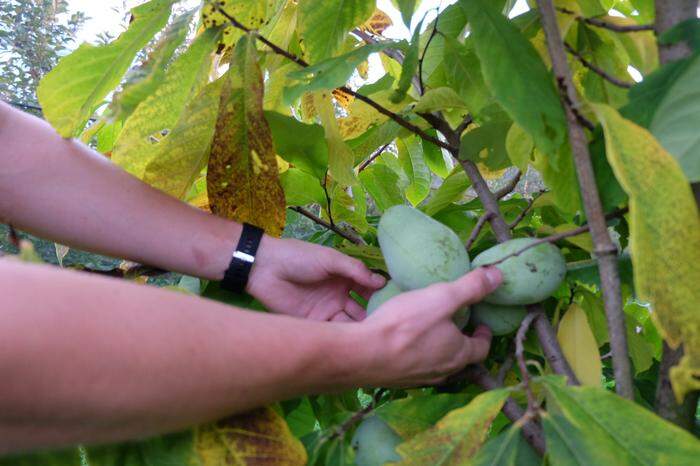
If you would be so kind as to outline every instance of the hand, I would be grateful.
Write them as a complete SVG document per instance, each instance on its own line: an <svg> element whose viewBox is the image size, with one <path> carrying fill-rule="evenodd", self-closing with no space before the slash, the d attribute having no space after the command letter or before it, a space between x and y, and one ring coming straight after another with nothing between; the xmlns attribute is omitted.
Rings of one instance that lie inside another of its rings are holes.
<svg viewBox="0 0 700 466"><path fill-rule="evenodd" d="M468 364L484 360L488 354L491 338L491 331L485 326L478 327L471 337L463 335L451 320L455 311L467 305L481 301L483 297L496 289L502 280L501 272L495 267L477 269L453 282L435 284L425 288L404 293L389 300L358 327L365 332L360 347L367 351L369 361L367 379L370 386L401 387L438 384Z"/></svg>
<svg viewBox="0 0 700 466"><path fill-rule="evenodd" d="M351 290L366 298L385 284L385 279L380 275L372 273L361 261L347 256L331 248L291 239L278 239L265 236L261 243L257 257L250 276L247 291L261 302L271 311L322 321L355 321L364 319L366 313L362 306L353 300L349 294Z"/></svg>

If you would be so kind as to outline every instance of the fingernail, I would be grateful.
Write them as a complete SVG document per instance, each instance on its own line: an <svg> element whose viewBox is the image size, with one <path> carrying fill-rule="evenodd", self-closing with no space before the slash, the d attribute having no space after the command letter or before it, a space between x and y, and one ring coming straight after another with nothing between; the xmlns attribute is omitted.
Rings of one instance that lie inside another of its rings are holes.
<svg viewBox="0 0 700 466"><path fill-rule="evenodd" d="M502 274L500 270L496 267L492 266L493 267L485 267L484 269L486 277L492 289L496 289L502 282Z"/></svg>

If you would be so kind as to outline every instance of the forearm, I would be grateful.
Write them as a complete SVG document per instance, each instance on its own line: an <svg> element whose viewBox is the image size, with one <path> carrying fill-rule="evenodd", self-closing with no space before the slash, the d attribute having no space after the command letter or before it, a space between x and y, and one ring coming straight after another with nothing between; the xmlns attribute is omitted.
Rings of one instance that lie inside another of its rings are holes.
<svg viewBox="0 0 700 466"><path fill-rule="evenodd" d="M147 185L124 171L80 142L62 139L46 122L15 110L0 101L0 219L32 233L70 246L210 279L221 279L240 232L239 225L195 209Z"/></svg>
<svg viewBox="0 0 700 466"><path fill-rule="evenodd" d="M0 442L0 451L84 442L112 441L174 430L278 400L303 394L344 388L370 382L362 377L366 362L361 360L360 324L323 323L240 310L195 297L83 274L5 260L0 261L0 293L4 298L0 331Z"/></svg>

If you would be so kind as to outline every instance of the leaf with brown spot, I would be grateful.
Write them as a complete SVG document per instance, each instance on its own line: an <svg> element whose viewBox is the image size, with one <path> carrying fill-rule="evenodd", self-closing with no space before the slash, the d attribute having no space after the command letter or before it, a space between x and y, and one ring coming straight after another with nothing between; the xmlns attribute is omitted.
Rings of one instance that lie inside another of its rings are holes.
<svg viewBox="0 0 700 466"><path fill-rule="evenodd" d="M475 455L485 440L492 422L500 410L509 394L507 389L498 389L483 393L474 398L468 405L452 411L444 417L433 427L417 435L410 440L398 446L398 451L403 458L399 465L404 466L421 466L425 465L446 466L453 466L467 464L469 459Z"/></svg>
<svg viewBox="0 0 700 466"><path fill-rule="evenodd" d="M393 25L393 22L387 13L378 8L376 8L369 19L359 26L359 30L360 29L364 31L369 32L375 35L381 35L385 29Z"/></svg>
<svg viewBox="0 0 700 466"><path fill-rule="evenodd" d="M244 35L236 45L232 65L225 78L207 175L207 188L211 210L218 215L241 222L247 222L263 228L269 235L280 236L285 223L285 198L279 179L278 168L270 129L263 113L263 80L257 61L255 39Z"/></svg>
<svg viewBox="0 0 700 466"><path fill-rule="evenodd" d="M224 465L237 466L262 465L289 466L302 466L306 464L307 456L303 444L293 436L284 420L272 408L267 407L198 427L195 433L195 449L197 453L199 466L220 466Z"/></svg>

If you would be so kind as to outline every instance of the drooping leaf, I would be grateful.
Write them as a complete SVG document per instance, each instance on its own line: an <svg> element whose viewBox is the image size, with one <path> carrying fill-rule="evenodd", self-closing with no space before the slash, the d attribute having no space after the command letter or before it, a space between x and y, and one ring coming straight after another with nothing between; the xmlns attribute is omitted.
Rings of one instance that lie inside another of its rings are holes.
<svg viewBox="0 0 700 466"><path fill-rule="evenodd" d="M491 171L495 171L502 170L510 166L510 162L505 144L507 134L511 125L511 120L505 120L489 122L464 133L461 139L459 158L469 160L484 166Z"/></svg>
<svg viewBox="0 0 700 466"><path fill-rule="evenodd" d="M351 186L357 183L357 179L353 170L354 164L354 154L342 137L338 125L335 115L335 111L330 98L330 94L324 90L313 94L313 101L324 129L328 152L328 168L335 181L346 186Z"/></svg>
<svg viewBox="0 0 700 466"><path fill-rule="evenodd" d="M165 138L153 147L144 169L143 180L153 186L177 198L183 198L206 164L216 124L223 80L218 80L209 84L196 96L187 103L182 112L179 119Z"/></svg>
<svg viewBox="0 0 700 466"><path fill-rule="evenodd" d="M354 27L360 25L371 16L376 6L374 0L346 0L338 1L316 0L305 0L299 4L299 32L311 62L315 63L330 57L338 50L346 34Z"/></svg>
<svg viewBox="0 0 700 466"><path fill-rule="evenodd" d="M126 119L142 101L152 94L163 81L167 65L177 48L181 45L185 38L194 13L193 9L177 16L167 28L157 42L142 65L135 69L131 70L126 74L122 89L114 97L111 105L115 118Z"/></svg>
<svg viewBox="0 0 700 466"><path fill-rule="evenodd" d="M630 60L630 65L637 69L644 75L648 74L658 67L658 49L655 36L653 31L641 31L625 34L613 34L614 39L618 41L626 51ZM623 17L606 15L601 19L612 24L623 26L630 26L638 24L635 18Z"/></svg>
<svg viewBox="0 0 700 466"><path fill-rule="evenodd" d="M207 174L207 188L211 209L216 214L242 222L247 222L262 227L268 234L280 236L286 219L284 194L278 178L278 170L271 133L262 109L263 89L263 79L258 65L254 37L243 36L235 46L232 66L228 71L222 94Z"/></svg>
<svg viewBox="0 0 700 466"><path fill-rule="evenodd" d="M700 56L696 56L680 76L675 80L666 93L655 112L649 129L669 153L675 157L690 182L700 182L700 133L697 129L700 125L700 94L697 90L700 86Z"/></svg>
<svg viewBox="0 0 700 466"><path fill-rule="evenodd" d="M388 42L367 45L360 47L340 56L327 59L308 67L291 72L286 76L294 83L283 91L284 101L288 104L294 103L303 93L327 89L334 89L345 85L357 66L368 58L370 54L378 52L394 44Z"/></svg>
<svg viewBox="0 0 700 466"><path fill-rule="evenodd" d="M589 325L586 313L579 305L574 303L568 309L559 323L557 334L557 339L568 362L582 385L595 386L601 386L602 367L598 345Z"/></svg>
<svg viewBox="0 0 700 466"><path fill-rule="evenodd" d="M463 0L458 3L469 19L476 52L481 64L481 68L486 84L496 99L512 118L516 122L531 135L538 149L549 156L554 156L566 138L566 127L565 116L551 76L532 45L512 23L488 0Z"/></svg>
<svg viewBox="0 0 700 466"><path fill-rule="evenodd" d="M397 449L403 460L398 464L406 466L413 465L424 465L428 464L438 466L463 464L475 455L484 441L493 420L499 412L508 395L508 391L503 388L482 393L472 400L467 406L452 411L444 417L433 427L417 435L407 442L400 445Z"/></svg>
<svg viewBox="0 0 700 466"><path fill-rule="evenodd" d="M430 170L435 174L442 178L446 178L450 172L443 155L442 149L430 142L429 142L424 139L421 142L423 150L424 159ZM437 137L437 133L434 129L427 132L434 137Z"/></svg>
<svg viewBox="0 0 700 466"><path fill-rule="evenodd" d="M438 421L451 411L464 406L467 402L468 396L464 394L438 394L430 396L413 396L385 403L375 410L375 414L381 418L404 439L409 439L433 426Z"/></svg>
<svg viewBox="0 0 700 466"><path fill-rule="evenodd" d="M219 10L223 9L230 16L234 18L237 22L250 29L259 29L269 21L272 14L277 11L279 4L279 0L272 1L268 0L227 0L223 1L211 0L205 0L201 9L201 24L207 28L225 27L225 31L221 40L221 45L223 49L228 50L237 42L244 33L239 29L229 25L230 20Z"/></svg>
<svg viewBox="0 0 700 466"><path fill-rule="evenodd" d="M397 4L399 10L401 14L402 19L405 25L410 28L411 23L411 19L415 10L416 4L421 2L418 0L393 0L393 3Z"/></svg>
<svg viewBox="0 0 700 466"><path fill-rule="evenodd" d="M380 35L389 27L393 25L393 22L391 18L387 13L380 9L376 8L370 17L363 24L359 26L359 29L369 32L375 35Z"/></svg>
<svg viewBox="0 0 700 466"><path fill-rule="evenodd" d="M423 157L423 151L421 143L417 136L408 136L410 137L397 139L397 145L399 152L399 160L409 180L409 184L406 188L405 195L409 202L415 206L424 200L430 192L430 185L431 179L430 172Z"/></svg>
<svg viewBox="0 0 700 466"><path fill-rule="evenodd" d="M521 426L514 425L488 441L479 451L476 456L470 464L474 466L541 466L542 460L527 442L521 434Z"/></svg>
<svg viewBox="0 0 700 466"><path fill-rule="evenodd" d="M398 175L383 163L373 163L359 173L359 179L363 187L371 196L380 212L382 212L394 205L398 205L404 203L399 184L399 179Z"/></svg>
<svg viewBox="0 0 700 466"><path fill-rule="evenodd" d="M690 433L666 421L640 406L601 388L563 386L548 380L543 380L548 396L549 412L543 419L548 449L554 465L584 465L601 464L659 466L657 465L692 466L700 454L700 442Z"/></svg>
<svg viewBox="0 0 700 466"><path fill-rule="evenodd" d="M700 387L697 377L700 373L700 319L694 308L700 300L700 266L700 218L691 189L678 163L656 140L648 131L623 118L614 109L597 104L594 108L604 128L606 140L606 152L617 178L630 197L630 241L636 291L640 299L651 303L654 311L653 315L669 345L676 347L683 342L686 353L680 364L671 371L676 397L680 400L689 389Z"/></svg>
<svg viewBox="0 0 700 466"><path fill-rule="evenodd" d="M328 163L328 150L324 138L324 130L320 125L302 123L293 117L266 111L265 116L271 130L276 152L283 158L294 166L315 176L320 180L324 179Z"/></svg>
<svg viewBox="0 0 700 466"><path fill-rule="evenodd" d="M115 143L112 160L133 175L143 179L147 165L158 155L158 146L164 142L181 117L186 118L183 114L187 103L196 96L207 83L211 60L210 55L214 48L218 35L218 30L210 29L200 35L184 54L179 57L168 70L163 82L154 93L142 102L126 121L124 127Z"/></svg>
<svg viewBox="0 0 700 466"><path fill-rule="evenodd" d="M133 19L128 30L110 44L98 46L84 43L74 52L62 59L57 66L42 79L37 92L44 116L62 137L75 137L80 133L98 105L116 86L133 61L135 54L146 45L153 36L164 27L168 19L174 0L153 0L135 8L131 12Z"/></svg>
<svg viewBox="0 0 700 466"><path fill-rule="evenodd" d="M306 464L307 458L306 452L301 442L292 435L286 423L273 409L267 407L257 409L246 414L236 416L214 423L197 427L195 435L195 448L197 455L197 466L218 466L222 465L241 466L251 466L259 464L263 460L271 464L283 466L302 466Z"/></svg>
<svg viewBox="0 0 700 466"><path fill-rule="evenodd" d="M422 20L415 29L409 45L406 49L402 65L401 74L398 80L396 88L390 98L391 101L395 103L401 102L405 97L412 83L412 80L415 75L418 68L420 49L420 34L422 26Z"/></svg>
<svg viewBox="0 0 700 466"><path fill-rule="evenodd" d="M342 253L361 260L370 268L374 270L380 270L388 273L388 271L381 251L377 246L367 245L358 245L344 241L338 248Z"/></svg>
<svg viewBox="0 0 700 466"><path fill-rule="evenodd" d="M478 115L491 98L483 77L480 63L473 48L461 43L456 39L446 35L444 39L444 70L446 83L457 92L460 97L466 104L468 110L473 114Z"/></svg>
<svg viewBox="0 0 700 466"><path fill-rule="evenodd" d="M426 91L420 98L412 110L417 113L430 112L454 108L468 109L467 107L457 93L452 88L446 87L441 87Z"/></svg>

